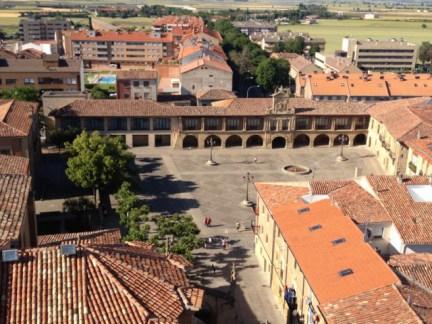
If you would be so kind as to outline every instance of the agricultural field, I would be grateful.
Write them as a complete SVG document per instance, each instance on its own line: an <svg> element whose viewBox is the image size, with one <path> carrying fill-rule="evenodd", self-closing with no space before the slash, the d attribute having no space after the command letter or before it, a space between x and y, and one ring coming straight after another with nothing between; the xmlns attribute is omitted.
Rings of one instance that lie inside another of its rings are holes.
<svg viewBox="0 0 432 324"><path fill-rule="evenodd" d="M364 39L369 37L378 39L403 38L408 41L420 44L424 41L432 41L432 22L426 22L426 28L422 27L422 22L380 20L320 20L318 24L312 25L286 25L277 27L279 31L285 31L289 30L299 32L307 32L313 37L326 39L326 53L332 53L337 49L341 49L342 37L349 36Z"/></svg>
<svg viewBox="0 0 432 324"><path fill-rule="evenodd" d="M150 29L151 26L154 19L153 18L143 17L132 17L124 19L120 18L98 17L94 17L97 19L113 25L116 26L132 26L137 27L140 29Z"/></svg>

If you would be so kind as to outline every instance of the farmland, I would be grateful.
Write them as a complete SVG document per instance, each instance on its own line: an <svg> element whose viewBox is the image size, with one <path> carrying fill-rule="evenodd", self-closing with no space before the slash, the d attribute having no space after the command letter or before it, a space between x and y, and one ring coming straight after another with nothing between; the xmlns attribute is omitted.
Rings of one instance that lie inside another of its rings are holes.
<svg viewBox="0 0 432 324"><path fill-rule="evenodd" d="M340 49L342 38L348 36L364 39L369 37L378 39L403 38L408 41L420 44L424 41L432 41L432 22L426 22L427 28L422 28L422 22L401 21L379 20L320 20L318 24L312 25L291 25L279 26L279 31L288 31L286 30L308 32L313 37L326 39L326 53L333 53L335 49Z"/></svg>

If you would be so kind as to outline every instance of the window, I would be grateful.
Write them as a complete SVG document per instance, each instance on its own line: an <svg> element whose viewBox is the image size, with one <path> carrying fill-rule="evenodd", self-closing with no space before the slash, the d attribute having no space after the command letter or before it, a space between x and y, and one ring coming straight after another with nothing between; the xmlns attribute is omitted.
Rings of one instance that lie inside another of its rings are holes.
<svg viewBox="0 0 432 324"><path fill-rule="evenodd" d="M150 125L149 120L148 118L132 118L132 130L148 130L150 129Z"/></svg>
<svg viewBox="0 0 432 324"><path fill-rule="evenodd" d="M123 83L124 86L126 87L130 87L130 81L128 80L124 80Z"/></svg>
<svg viewBox="0 0 432 324"><path fill-rule="evenodd" d="M199 118L184 118L183 121L183 130L200 130L201 128L201 119Z"/></svg>
<svg viewBox="0 0 432 324"><path fill-rule="evenodd" d="M7 84L5 85L12 85L16 84L16 79L6 79L5 83Z"/></svg>
<svg viewBox="0 0 432 324"><path fill-rule="evenodd" d="M121 130L127 130L127 120L128 119L119 117L120 118L109 118L108 121L108 130L116 130L114 131Z"/></svg>
<svg viewBox="0 0 432 324"><path fill-rule="evenodd" d="M319 224L315 225L309 227L309 231L316 231L322 228L323 227Z"/></svg>
<svg viewBox="0 0 432 324"><path fill-rule="evenodd" d="M341 244L347 241L346 240L345 238L338 238L340 239L336 239L332 241L332 244L333 246Z"/></svg>
<svg viewBox="0 0 432 324"><path fill-rule="evenodd" d="M222 128L222 119L220 118L205 118L205 130L221 130Z"/></svg>
<svg viewBox="0 0 432 324"><path fill-rule="evenodd" d="M271 131L275 131L277 128L277 120L271 120L270 123L270 129Z"/></svg>
<svg viewBox="0 0 432 324"><path fill-rule="evenodd" d="M247 118L246 125L246 129L249 130L262 130L263 128L263 119L261 118Z"/></svg>
<svg viewBox="0 0 432 324"><path fill-rule="evenodd" d="M24 84L28 85L30 84L34 84L35 82L36 81L32 78L25 78L24 80Z"/></svg>
<svg viewBox="0 0 432 324"><path fill-rule="evenodd" d="M81 127L80 123L80 119L76 117L67 117L61 119L61 128L64 129L73 128L80 129Z"/></svg>
<svg viewBox="0 0 432 324"><path fill-rule="evenodd" d="M0 154L5 155L11 155L11 150L9 149L0 149Z"/></svg>
<svg viewBox="0 0 432 324"><path fill-rule="evenodd" d="M326 117L316 117L315 122L315 129L321 130L330 129L331 127L331 122L330 118Z"/></svg>
<svg viewBox="0 0 432 324"><path fill-rule="evenodd" d="M296 126L296 130L301 130L310 129L311 127L311 125L310 118L306 117L297 117L295 123Z"/></svg>
<svg viewBox="0 0 432 324"><path fill-rule="evenodd" d="M156 147L169 146L171 145L171 136L169 135L155 135L155 145Z"/></svg>
<svg viewBox="0 0 432 324"><path fill-rule="evenodd" d="M143 86L148 87L150 83L148 82L150 81L143 81Z"/></svg>
<svg viewBox="0 0 432 324"><path fill-rule="evenodd" d="M226 129L229 130L241 130L243 127L243 123L241 118L227 118L226 121Z"/></svg>
<svg viewBox="0 0 432 324"><path fill-rule="evenodd" d="M139 87L140 86L140 82L138 81L133 81L133 86L135 87Z"/></svg>
<svg viewBox="0 0 432 324"><path fill-rule="evenodd" d="M351 127L351 119L348 117L339 117L335 119L335 129L337 130L346 129L350 129Z"/></svg>
<svg viewBox="0 0 432 324"><path fill-rule="evenodd" d="M353 270L349 268L345 269L344 269L340 271L339 270L339 274L342 278L343 277L353 274Z"/></svg>
<svg viewBox="0 0 432 324"><path fill-rule="evenodd" d="M356 120L355 125L355 129L367 129L368 127L369 121L369 117L363 116L365 117L358 117Z"/></svg>
<svg viewBox="0 0 432 324"><path fill-rule="evenodd" d="M288 130L289 126L289 120L285 119L286 120L282 120L282 130Z"/></svg>
<svg viewBox="0 0 432 324"><path fill-rule="evenodd" d="M156 130L170 130L171 128L171 123L170 125L171 120L168 118L154 118L153 121L153 129Z"/></svg>
<svg viewBox="0 0 432 324"><path fill-rule="evenodd" d="M88 130L104 130L104 119L102 118L85 118L84 121L84 128Z"/></svg>
<svg viewBox="0 0 432 324"><path fill-rule="evenodd" d="M66 78L65 81L66 84L72 85L76 85L77 83L77 79L75 78Z"/></svg>

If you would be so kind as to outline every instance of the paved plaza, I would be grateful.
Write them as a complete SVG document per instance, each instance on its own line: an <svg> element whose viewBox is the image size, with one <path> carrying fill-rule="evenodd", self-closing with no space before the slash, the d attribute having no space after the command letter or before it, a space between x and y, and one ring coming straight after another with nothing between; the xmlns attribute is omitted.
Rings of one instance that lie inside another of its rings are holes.
<svg viewBox="0 0 432 324"><path fill-rule="evenodd" d="M380 174L382 171L372 153L365 147L346 147L344 151L348 160L344 162L336 162L340 148L315 148L270 150L256 149L214 149L213 154L218 166L206 166L210 150L135 149L133 151L137 157L137 163L142 181L141 196L148 204L152 212L159 214L187 213L192 215L200 228L204 237L219 235L228 236L232 243L228 250L218 249L202 249L196 252L196 267L193 274L198 283L223 291L233 290L235 294L235 303L231 312L221 312L218 322L254 323L268 321L273 324L286 322L282 317L270 292L269 283L264 281L261 271L258 267L253 250L253 234L249 227L254 217L252 209L241 207L240 203L246 196L246 186L244 177L248 171L254 177L253 181L307 181L313 179L340 179L353 177L358 167L358 175ZM298 175L294 176L283 172L282 167L290 164L301 165L311 168L315 171L305 176ZM230 287L229 278L233 263L235 263L237 274L236 288ZM212 227L206 227L203 223L204 217L212 217ZM251 184L250 189L250 197L254 202L256 192ZM236 223L241 223L241 231L236 230Z"/></svg>

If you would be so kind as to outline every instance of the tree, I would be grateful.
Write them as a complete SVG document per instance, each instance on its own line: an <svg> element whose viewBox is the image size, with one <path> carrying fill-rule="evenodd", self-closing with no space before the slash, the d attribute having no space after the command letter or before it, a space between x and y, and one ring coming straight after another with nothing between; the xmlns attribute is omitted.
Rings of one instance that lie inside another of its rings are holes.
<svg viewBox="0 0 432 324"><path fill-rule="evenodd" d="M289 72L290 68L289 64L286 60L269 58L263 61L259 64L256 71L258 84L264 88L267 92L273 92L276 88L280 86L284 86L288 85L289 81Z"/></svg>
<svg viewBox="0 0 432 324"><path fill-rule="evenodd" d="M71 143L79 134L79 129L75 128L71 128L69 127L65 129L55 128L48 131L47 138L49 143L58 147L59 150L65 147L65 143Z"/></svg>
<svg viewBox="0 0 432 324"><path fill-rule="evenodd" d="M313 58L315 57L315 53L320 52L320 48L319 45L315 44L311 45L311 46L309 50L309 56Z"/></svg>
<svg viewBox="0 0 432 324"><path fill-rule="evenodd" d="M27 87L16 87L14 88L9 90L4 90L0 93L0 97L4 99L12 99L22 101L38 101L39 99L39 92L35 88Z"/></svg>
<svg viewBox="0 0 432 324"><path fill-rule="evenodd" d="M107 137L101 136L97 131L90 134L84 131L70 144L66 143L66 150L70 155L67 164L66 174L73 183L83 188L92 188L95 196L95 204L97 205L96 195L102 191L105 192L109 187L118 185L126 178L128 170L127 169L128 163L133 160L134 156L126 150L126 146L119 137Z"/></svg>
<svg viewBox="0 0 432 324"><path fill-rule="evenodd" d="M281 52L285 52L285 43L283 42L278 42L274 45L273 50L273 52L279 53Z"/></svg>
<svg viewBox="0 0 432 324"><path fill-rule="evenodd" d="M303 54L305 47L305 42L303 37L297 36L295 38L284 43L284 51L287 52L301 54Z"/></svg>
<svg viewBox="0 0 432 324"><path fill-rule="evenodd" d="M109 99L110 97L110 92L106 89L99 86L94 86L91 91L91 95L92 99Z"/></svg>
<svg viewBox="0 0 432 324"><path fill-rule="evenodd" d="M424 29L428 28L427 27L427 24L424 23L420 26Z"/></svg>
<svg viewBox="0 0 432 324"><path fill-rule="evenodd" d="M159 216L155 219L157 227L157 234L152 238L152 242L162 250L166 248L168 237L172 237L172 241L169 244L169 251L174 253L184 255L187 259L192 259L192 251L202 245L202 241L198 236L200 232L197 226L193 221L192 217L188 215L182 215L177 214L170 216Z"/></svg>
<svg viewBox="0 0 432 324"><path fill-rule="evenodd" d="M419 59L424 65L426 62L430 62L432 59L432 43L428 42L423 42L420 47L418 57L419 55Z"/></svg>

